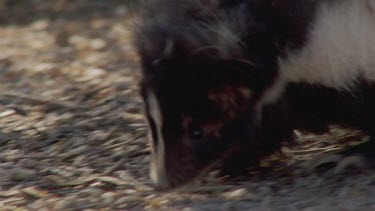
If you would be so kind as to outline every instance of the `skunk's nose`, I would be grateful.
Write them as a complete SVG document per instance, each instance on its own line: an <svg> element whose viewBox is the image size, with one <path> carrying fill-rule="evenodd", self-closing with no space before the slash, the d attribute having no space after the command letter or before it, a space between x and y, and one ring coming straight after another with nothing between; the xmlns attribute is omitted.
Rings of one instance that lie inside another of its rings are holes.
<svg viewBox="0 0 375 211"><path fill-rule="evenodd" d="M152 182L157 190L164 190L172 188L173 185L171 183L166 173L164 168L158 168L152 163L150 167L150 177Z"/></svg>
<svg viewBox="0 0 375 211"><path fill-rule="evenodd" d="M166 175L153 175L152 171L151 173L150 171L151 175L151 180L154 185L155 189L158 190L166 190L172 188L172 184L171 183Z"/></svg>
<svg viewBox="0 0 375 211"><path fill-rule="evenodd" d="M161 191L171 189L173 187L171 183L169 182L167 181L169 180L161 179L163 180L153 181L153 182L155 189Z"/></svg>

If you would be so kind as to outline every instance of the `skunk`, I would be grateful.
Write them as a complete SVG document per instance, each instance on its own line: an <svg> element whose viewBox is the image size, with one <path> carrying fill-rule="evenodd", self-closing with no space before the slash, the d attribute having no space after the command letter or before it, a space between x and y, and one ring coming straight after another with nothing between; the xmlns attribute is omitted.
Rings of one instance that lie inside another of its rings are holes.
<svg viewBox="0 0 375 211"><path fill-rule="evenodd" d="M139 17L135 32L135 42L141 61L142 70L141 93L145 103L145 112L151 133L151 153L150 176L156 187L163 189L174 187L186 183L219 162L227 172L239 170L244 166L257 164L263 157L279 149L282 143L293 140L293 131L297 129L319 133L325 132L330 124L337 124L362 130L372 136L375 131L375 0L369 0L178 0L153 0L145 3ZM375 152L375 147L371 146L365 149Z"/></svg>

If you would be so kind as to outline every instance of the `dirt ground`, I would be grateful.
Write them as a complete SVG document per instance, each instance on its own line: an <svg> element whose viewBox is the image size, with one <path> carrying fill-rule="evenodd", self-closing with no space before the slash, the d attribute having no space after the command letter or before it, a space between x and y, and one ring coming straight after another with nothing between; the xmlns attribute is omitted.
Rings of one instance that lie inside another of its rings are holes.
<svg viewBox="0 0 375 211"><path fill-rule="evenodd" d="M136 55L131 43L131 36L134 1L79 0L75 1L63 0L1 0L0 5L0 210L183 210L284 210L288 211L299 210L311 211L320 210L375 210L375 169L355 170L340 166L321 170L322 164L334 164L337 158L318 163L313 163L325 152L335 150L358 140L357 132L333 128L331 134L320 136L296 134L303 145L283 148L284 156L273 157L264 163L264 171L253 171L249 177L232 179L216 178L214 171L203 181L194 186L162 193L154 191L148 177L149 146L146 139L146 127L142 114L142 103L138 95L139 68ZM356 163L355 157L346 161L347 164Z"/></svg>

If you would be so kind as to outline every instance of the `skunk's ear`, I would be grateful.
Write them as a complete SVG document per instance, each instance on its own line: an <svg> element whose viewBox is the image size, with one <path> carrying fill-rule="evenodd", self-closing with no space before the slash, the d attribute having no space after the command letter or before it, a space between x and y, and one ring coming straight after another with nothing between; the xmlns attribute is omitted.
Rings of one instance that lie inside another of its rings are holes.
<svg viewBox="0 0 375 211"><path fill-rule="evenodd" d="M216 105L223 113L227 118L233 118L248 108L250 99L252 95L252 91L246 87L234 85L224 85L216 89L209 91L208 95L208 99Z"/></svg>

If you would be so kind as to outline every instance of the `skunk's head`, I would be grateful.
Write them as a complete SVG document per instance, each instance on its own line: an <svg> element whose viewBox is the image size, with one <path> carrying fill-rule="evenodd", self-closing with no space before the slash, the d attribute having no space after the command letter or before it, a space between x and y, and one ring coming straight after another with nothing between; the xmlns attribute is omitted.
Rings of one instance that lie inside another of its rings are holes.
<svg viewBox="0 0 375 211"><path fill-rule="evenodd" d="M260 115L258 103L267 87L271 84L276 75L274 54L270 53L271 44L262 29L262 24L256 24L244 5L237 5L225 10L215 1L194 0L190 1L156 1L146 9L136 33L137 45L142 62L143 76L141 84L142 94L146 107L146 115L149 123L151 134L152 155L150 172L151 178L155 185L160 188L168 188L182 184L194 178L214 163L228 157L245 143L253 142L253 148L248 156L258 157L259 143L254 138Z"/></svg>

